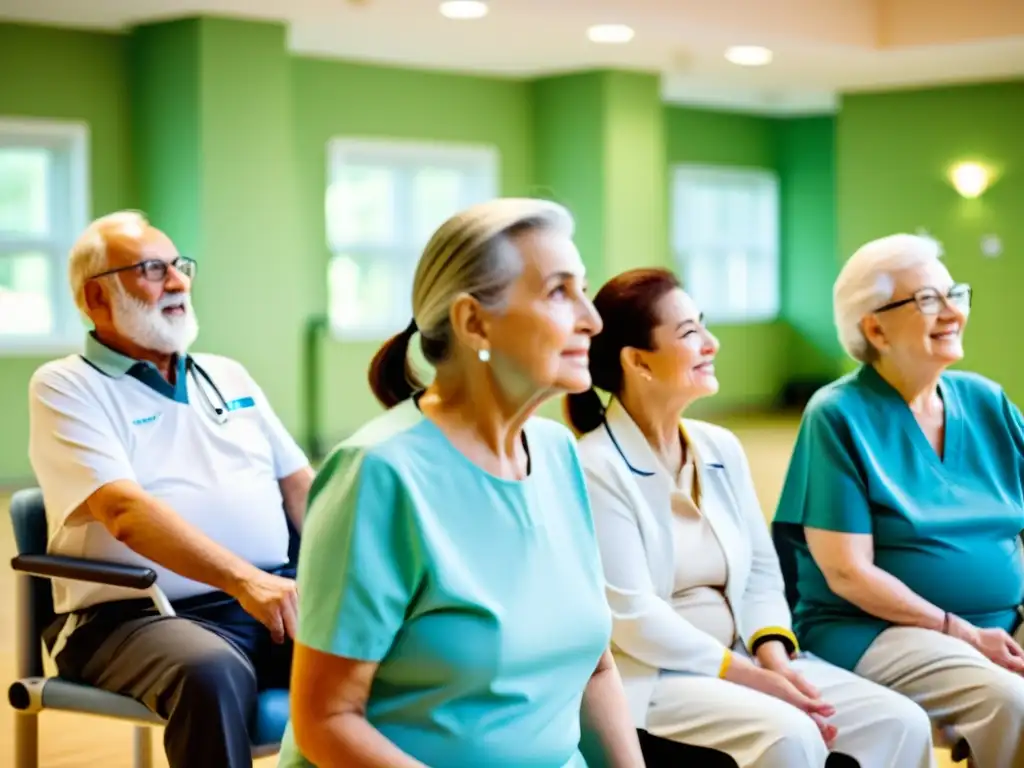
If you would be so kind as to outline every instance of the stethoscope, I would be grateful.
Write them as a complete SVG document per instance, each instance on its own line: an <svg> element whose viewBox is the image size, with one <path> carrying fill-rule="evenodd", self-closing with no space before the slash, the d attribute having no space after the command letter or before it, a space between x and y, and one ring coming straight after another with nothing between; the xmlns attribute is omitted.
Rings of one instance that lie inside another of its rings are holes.
<svg viewBox="0 0 1024 768"><path fill-rule="evenodd" d="M221 392L210 376L192 357L188 356L186 360L186 368L193 378L197 389L200 393L206 405L208 412L216 423L222 425L228 421L230 409L226 400ZM220 403L219 408L208 393L207 389L211 389ZM200 376L206 383L205 387L200 380Z"/></svg>

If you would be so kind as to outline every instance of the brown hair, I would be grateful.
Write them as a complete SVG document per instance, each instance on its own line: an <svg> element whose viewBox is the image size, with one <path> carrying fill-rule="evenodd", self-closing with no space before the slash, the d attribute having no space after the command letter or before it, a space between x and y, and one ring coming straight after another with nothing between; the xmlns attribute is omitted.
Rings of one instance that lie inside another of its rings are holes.
<svg viewBox="0 0 1024 768"><path fill-rule="evenodd" d="M474 206L452 217L442 224L425 247L414 275L412 297L413 320L407 328L383 344L372 360L369 371L369 383L375 397L388 409L409 398L424 386L409 363L408 352L412 337L419 331L421 348L427 362L435 366L448 358L452 343L450 309L456 298L464 294L471 295L487 308L500 307L509 287L521 273L523 263L514 240L523 233L537 229L557 231L571 238L575 223L568 211L557 203L531 199L503 198Z"/></svg>
<svg viewBox="0 0 1024 768"><path fill-rule="evenodd" d="M621 356L623 348L653 349L652 331L660 322L655 307L663 296L682 286L677 277L667 269L647 268L627 271L609 280L595 296L594 303L603 321L603 330L592 339L588 364L594 386L581 393L571 394L566 397L565 408L567 419L578 434L585 434L600 426L604 419L604 404L594 388L603 390L614 396L620 395L623 387L623 372Z"/></svg>

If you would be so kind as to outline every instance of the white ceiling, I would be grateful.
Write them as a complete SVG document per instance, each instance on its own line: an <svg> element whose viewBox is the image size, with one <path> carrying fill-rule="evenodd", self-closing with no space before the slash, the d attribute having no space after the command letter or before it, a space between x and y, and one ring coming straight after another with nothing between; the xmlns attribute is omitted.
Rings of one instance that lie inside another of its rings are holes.
<svg viewBox="0 0 1024 768"><path fill-rule="evenodd" d="M142 21L204 13L287 21L290 47L297 53L456 71L521 76L610 67L660 72L666 100L782 113L832 110L837 92L1018 77L1024 77L1024 0L490 0L491 13L479 21L452 21L439 16L437 0L0 0L0 19L120 30ZM774 63L761 69L741 68L724 61L724 47L738 44L764 45L775 51ZM586 39L585 29L595 23L626 23L637 31L632 43L620 46L595 45Z"/></svg>

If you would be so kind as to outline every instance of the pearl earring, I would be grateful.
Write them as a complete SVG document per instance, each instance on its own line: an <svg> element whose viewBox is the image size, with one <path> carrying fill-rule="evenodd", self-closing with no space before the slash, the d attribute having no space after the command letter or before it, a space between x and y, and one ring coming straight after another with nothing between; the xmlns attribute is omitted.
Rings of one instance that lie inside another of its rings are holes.
<svg viewBox="0 0 1024 768"><path fill-rule="evenodd" d="M490 353L488 349L480 349L478 352L478 357L480 361L485 363L490 360Z"/></svg>

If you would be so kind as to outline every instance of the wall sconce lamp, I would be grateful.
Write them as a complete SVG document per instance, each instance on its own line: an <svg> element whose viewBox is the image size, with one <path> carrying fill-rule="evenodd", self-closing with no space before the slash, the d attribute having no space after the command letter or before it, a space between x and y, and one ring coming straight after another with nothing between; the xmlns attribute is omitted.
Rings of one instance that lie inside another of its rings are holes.
<svg viewBox="0 0 1024 768"><path fill-rule="evenodd" d="M992 179L992 175L989 169L977 162L960 162L953 166L950 172L950 181L958 193L965 198L976 198L983 194L990 184Z"/></svg>

